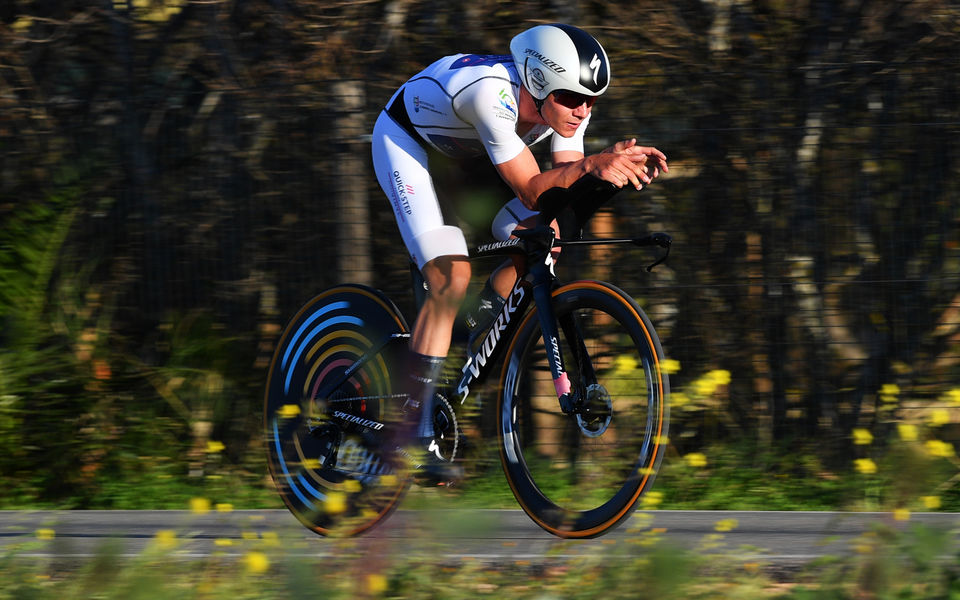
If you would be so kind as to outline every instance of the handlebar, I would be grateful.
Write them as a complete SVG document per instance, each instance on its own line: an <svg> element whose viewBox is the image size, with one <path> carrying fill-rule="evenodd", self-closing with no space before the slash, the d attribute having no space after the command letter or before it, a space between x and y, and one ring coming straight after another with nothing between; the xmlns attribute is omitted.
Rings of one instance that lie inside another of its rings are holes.
<svg viewBox="0 0 960 600"><path fill-rule="evenodd" d="M486 256L496 254L528 254L532 251L547 252L552 247L583 245L629 244L641 247L654 246L665 249L665 253L646 268L648 272L666 260L670 253L672 238L669 234L658 232L637 238L591 239L581 239L579 233L572 239L555 239L553 230L548 226L567 206L572 209L580 227L590 219L599 206L621 190L608 182L591 175L585 175L568 188L552 188L539 196L537 203L540 214L539 225L530 229L513 231L513 239L481 245L470 256Z"/></svg>
<svg viewBox="0 0 960 600"><path fill-rule="evenodd" d="M583 245L628 244L632 244L639 247L656 246L667 250L664 254L646 268L648 272L666 260L670 253L672 242L672 236L666 233L660 232L656 232L642 237L636 238L589 239L583 240L555 240L554 245L556 247Z"/></svg>

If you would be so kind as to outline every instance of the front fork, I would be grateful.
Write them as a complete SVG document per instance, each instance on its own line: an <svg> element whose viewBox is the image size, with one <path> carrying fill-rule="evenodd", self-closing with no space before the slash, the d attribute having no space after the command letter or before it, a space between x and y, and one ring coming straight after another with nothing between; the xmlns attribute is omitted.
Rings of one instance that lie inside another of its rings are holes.
<svg viewBox="0 0 960 600"><path fill-rule="evenodd" d="M565 415L578 414L582 408L582 401L586 387L596 382L596 376L584 344L575 314L571 313L563 316L559 320L565 338L570 345L579 375L576 387L570 380L565 368L560 343L558 320L553 309L552 292L555 281L552 256L548 253L543 262L531 268L530 279L536 282L533 287L533 296L536 306L547 359L561 410Z"/></svg>

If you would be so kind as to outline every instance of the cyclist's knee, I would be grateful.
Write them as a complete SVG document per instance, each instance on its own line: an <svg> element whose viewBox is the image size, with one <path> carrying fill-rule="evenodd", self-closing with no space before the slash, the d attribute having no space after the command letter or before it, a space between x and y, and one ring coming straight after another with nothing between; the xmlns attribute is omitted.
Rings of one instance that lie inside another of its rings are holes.
<svg viewBox="0 0 960 600"><path fill-rule="evenodd" d="M528 229L537 226L539 223L537 214L518 223L516 229ZM551 221L550 226L553 230L555 235L558 239L562 238L561 232L559 226L558 221L555 219ZM555 262L559 259L561 252L561 248L558 246L552 249L551 253Z"/></svg>
<svg viewBox="0 0 960 600"><path fill-rule="evenodd" d="M471 276L471 267L469 261L464 256L440 256L428 262L421 270L428 286L431 299L435 302L457 308L464 301Z"/></svg>

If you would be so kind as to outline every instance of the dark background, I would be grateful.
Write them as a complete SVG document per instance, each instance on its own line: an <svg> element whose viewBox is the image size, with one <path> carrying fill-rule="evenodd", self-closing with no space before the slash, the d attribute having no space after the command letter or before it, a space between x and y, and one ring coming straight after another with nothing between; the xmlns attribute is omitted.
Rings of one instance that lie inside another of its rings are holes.
<svg viewBox="0 0 960 600"><path fill-rule="evenodd" d="M455 52L506 53L510 37L536 23L561 21L580 25L602 40L612 62L612 86L596 106L586 142L589 153L631 136L668 154L672 171L644 192L624 192L597 218L596 227L620 235L663 229L676 239L670 262L647 274L648 252L565 253L561 276L607 278L636 297L655 323L675 371L671 450L673 458L735 446L753 453L812 457L803 477L846 477L858 457L882 460L888 448L912 443L918 453L941 459L949 471L917 494L956 494L957 456L947 445L960 442L960 53L960 5L953 1L819 0L791 3L750 0L683 1L666 3L434 1L190 0L11 0L0 6L0 465L3 505L122 506L150 503L150 488L171 480L243 487L264 478L260 427L261 397L273 341L298 306L327 286L346 281L370 283L392 295L413 322L406 259L389 207L370 169L368 133L395 86L439 56ZM773 461L748 466L771 476L798 468ZM854 428L872 432L873 444L854 445ZM917 427L915 443L901 425Z"/></svg>

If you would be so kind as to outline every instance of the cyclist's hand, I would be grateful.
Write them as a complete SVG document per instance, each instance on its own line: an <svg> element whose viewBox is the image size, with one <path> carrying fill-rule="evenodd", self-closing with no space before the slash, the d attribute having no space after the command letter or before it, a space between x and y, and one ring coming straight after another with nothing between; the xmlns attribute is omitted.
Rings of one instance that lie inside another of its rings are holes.
<svg viewBox="0 0 960 600"><path fill-rule="evenodd" d="M584 162L584 167L588 173L598 178L611 183L619 188L629 184L639 190L645 184L649 184L659 173L658 165L666 166L666 158L659 150L637 146L635 140L621 142L599 154L587 157Z"/></svg>
<svg viewBox="0 0 960 600"><path fill-rule="evenodd" d="M620 154L628 156L635 160L642 160L644 165L644 172L650 176L650 180L645 182L648 183L659 176L660 172L669 172L666 155L656 148L652 147L638 146L635 138L628 139L619 142L603 151L609 153Z"/></svg>

